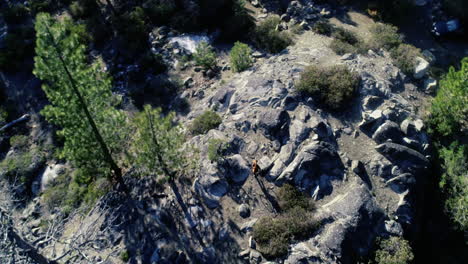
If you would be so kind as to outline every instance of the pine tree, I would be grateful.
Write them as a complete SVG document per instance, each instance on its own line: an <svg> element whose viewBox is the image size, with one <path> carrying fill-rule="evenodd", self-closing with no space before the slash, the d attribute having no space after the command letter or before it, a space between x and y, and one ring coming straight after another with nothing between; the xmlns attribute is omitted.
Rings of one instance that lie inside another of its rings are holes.
<svg viewBox="0 0 468 264"><path fill-rule="evenodd" d="M85 46L81 44L79 36L65 27L67 23L57 21L48 14L43 13L37 15L35 28L37 36L34 74L44 82L42 88L46 94L51 104L46 106L42 112L46 119L60 128L57 134L64 139L64 146L60 153L62 158L69 160L83 172L82 183L88 183L92 181L99 175L104 175L111 180L119 182L124 189L121 169L115 161L117 156L122 153L124 129L126 120L125 115L114 107L115 99L111 91L111 80L107 74L103 72L97 62L90 65L86 63Z"/></svg>
<svg viewBox="0 0 468 264"><path fill-rule="evenodd" d="M173 181L183 170L187 164L186 156L183 149L184 139L184 135L181 127L173 124L174 113L163 116L160 108L152 109L150 105L145 105L143 111L136 116L134 122L136 130L133 150L135 154L136 163L141 170L148 174L164 175L164 180L168 180Z"/></svg>

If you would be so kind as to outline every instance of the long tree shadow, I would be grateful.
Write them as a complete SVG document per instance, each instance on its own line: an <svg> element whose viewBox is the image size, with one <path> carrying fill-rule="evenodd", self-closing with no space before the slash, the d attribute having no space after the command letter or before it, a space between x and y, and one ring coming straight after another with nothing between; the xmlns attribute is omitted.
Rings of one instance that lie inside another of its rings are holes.
<svg viewBox="0 0 468 264"><path fill-rule="evenodd" d="M271 195L268 191L263 182L255 175L254 177L256 180L260 187L260 188L267 199L270 203L272 207L272 212L276 214L280 212L280 207L274 196Z"/></svg>
<svg viewBox="0 0 468 264"><path fill-rule="evenodd" d="M197 240L202 247L205 247L205 244L202 239L199 232L196 228L196 224L192 217L191 216L187 207L183 200L183 199L175 182L172 181L169 183L172 190L176 197L176 199L183 212L186 219L189 223L190 226L194 226L189 230L192 234Z"/></svg>

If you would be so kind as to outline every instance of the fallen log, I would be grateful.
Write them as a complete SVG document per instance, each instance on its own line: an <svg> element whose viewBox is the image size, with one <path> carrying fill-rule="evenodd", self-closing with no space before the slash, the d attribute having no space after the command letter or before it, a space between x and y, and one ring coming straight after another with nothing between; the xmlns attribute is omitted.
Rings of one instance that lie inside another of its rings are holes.
<svg viewBox="0 0 468 264"><path fill-rule="evenodd" d="M9 128L17 124L22 122L27 121L30 119L30 115L29 114L25 114L19 118L7 124L0 128L0 132L1 132L8 129Z"/></svg>

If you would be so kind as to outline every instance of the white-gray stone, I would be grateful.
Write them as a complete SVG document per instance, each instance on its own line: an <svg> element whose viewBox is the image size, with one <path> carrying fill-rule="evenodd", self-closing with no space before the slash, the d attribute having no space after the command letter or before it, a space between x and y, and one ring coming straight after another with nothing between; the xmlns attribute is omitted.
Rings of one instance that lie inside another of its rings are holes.
<svg viewBox="0 0 468 264"><path fill-rule="evenodd" d="M413 75L415 79L421 79L426 74L429 69L430 63L421 57L416 57L416 65L414 69L414 75Z"/></svg>

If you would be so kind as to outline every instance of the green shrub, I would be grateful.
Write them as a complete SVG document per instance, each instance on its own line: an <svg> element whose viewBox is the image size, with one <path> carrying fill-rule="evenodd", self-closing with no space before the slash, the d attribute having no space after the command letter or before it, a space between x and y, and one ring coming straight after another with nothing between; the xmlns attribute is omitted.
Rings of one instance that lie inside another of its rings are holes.
<svg viewBox="0 0 468 264"><path fill-rule="evenodd" d="M332 37L341 41L347 43L351 45L356 45L360 41L356 34L353 32L343 28L338 27L334 29L331 35L332 35Z"/></svg>
<svg viewBox="0 0 468 264"><path fill-rule="evenodd" d="M445 204L447 212L458 228L466 233L468 232L468 148L465 139L468 133L468 78L468 58L464 58L458 71L451 67L446 75L440 82L440 87L435 98L432 101L428 124L429 132L436 143L442 167L442 174L440 183L440 187L444 193L446 198Z"/></svg>
<svg viewBox="0 0 468 264"><path fill-rule="evenodd" d="M232 7L228 16L223 20L224 22L222 26L221 33L221 38L228 40L236 40L242 38L245 34L245 32L250 32L255 25L255 19L251 16L251 11L245 8L245 0L232 0Z"/></svg>
<svg viewBox="0 0 468 264"><path fill-rule="evenodd" d="M291 242L309 238L318 227L318 223L312 217L311 212L314 208L311 200L307 198L300 192L290 185L286 185L280 189L278 197L280 205L282 210L280 215L273 217L262 217L253 225L253 236L258 245L258 249L266 258L274 258L286 255L288 251L288 247Z"/></svg>
<svg viewBox="0 0 468 264"><path fill-rule="evenodd" d="M18 179L21 183L27 183L32 180L33 173L35 168L31 167L32 164L39 164L44 162L45 157L43 153L37 148L30 149L32 150L22 149L18 150L15 154L10 156L6 158L0 162L0 172L3 172L9 178L7 179L15 181Z"/></svg>
<svg viewBox="0 0 468 264"><path fill-rule="evenodd" d="M380 248L376 252L376 260L377 264L407 264L411 262L414 258L411 247L408 242L402 238L398 237L391 237L381 241L380 244Z"/></svg>
<svg viewBox="0 0 468 264"><path fill-rule="evenodd" d="M55 6L52 2L52 0L30 0L29 3L30 10L33 15L35 15L41 12L49 12L54 10Z"/></svg>
<svg viewBox="0 0 468 264"><path fill-rule="evenodd" d="M6 110L0 106L0 127L1 127L7 122L8 114Z"/></svg>
<svg viewBox="0 0 468 264"><path fill-rule="evenodd" d="M216 128L222 123L222 119L221 118L218 114L211 110L207 110L202 114L200 116L196 117L192 124L190 129L192 134L196 135L205 133L212 129Z"/></svg>
<svg viewBox="0 0 468 264"><path fill-rule="evenodd" d="M352 98L359 84L360 79L358 74L351 72L344 66L321 67L313 66L308 66L301 75L300 82L295 86L299 91L306 92L312 95L317 96L321 103L332 110L338 110L347 104Z"/></svg>
<svg viewBox="0 0 468 264"><path fill-rule="evenodd" d="M216 66L216 54L211 46L206 42L201 42L197 47L195 52L193 55L196 65L201 66L205 69L214 69Z"/></svg>
<svg viewBox="0 0 468 264"><path fill-rule="evenodd" d="M440 87L435 98L433 99L431 107L431 113L429 121L429 132L438 136L448 137L451 139L455 139L460 136L463 137L467 135L468 129L468 81L466 77L468 74L468 58L464 58L461 62L461 67L459 71L456 71L455 68L451 67L445 77L445 78L440 81Z"/></svg>
<svg viewBox="0 0 468 264"><path fill-rule="evenodd" d="M387 24L378 23L371 26L370 30L371 34L370 47L374 49L383 48L387 50L390 50L399 46L402 42L402 36L398 32L398 28L394 26Z"/></svg>
<svg viewBox="0 0 468 264"><path fill-rule="evenodd" d="M129 254L128 250L123 250L120 254L120 259L124 262L128 262L130 258L130 254Z"/></svg>
<svg viewBox="0 0 468 264"><path fill-rule="evenodd" d="M124 39L123 43L127 46L134 52L139 51L143 49L147 46L147 36L146 15L144 11L141 7L137 7L132 11L124 14L118 17L114 17L114 20L117 26L119 31L122 35Z"/></svg>
<svg viewBox="0 0 468 264"><path fill-rule="evenodd" d="M231 50L230 55L231 63L232 67L235 72L239 72L243 71L247 69L253 65L253 61L251 55L252 50L251 50L249 46L245 44L240 42L236 42Z"/></svg>
<svg viewBox="0 0 468 264"><path fill-rule="evenodd" d="M402 44L398 46L398 47L391 50L391 56L394 61L395 65L399 68L405 73L408 74L412 74L416 65L417 61L416 62L416 57L421 56L420 50L413 46L408 44Z"/></svg>
<svg viewBox="0 0 468 264"><path fill-rule="evenodd" d="M5 45L0 51L0 69L9 72L16 71L20 69L26 69L23 66L25 60L32 57L34 54L34 29L28 26L22 26L24 27L15 28L8 34L6 36L4 40Z"/></svg>
<svg viewBox="0 0 468 264"><path fill-rule="evenodd" d="M319 20L321 21L318 21L313 25L312 30L316 33L324 35L329 36L331 35L334 29L333 27L328 21L324 20Z"/></svg>
<svg viewBox="0 0 468 264"><path fill-rule="evenodd" d="M442 161L443 172L440 183L442 190L447 194L447 198L445 202L447 211L450 217L455 223L457 228L465 232L468 231L468 145L460 145L456 142L447 148L443 147L439 152L439 156Z"/></svg>
<svg viewBox="0 0 468 264"><path fill-rule="evenodd" d="M170 1L162 2L151 1L145 8L145 11L152 22L158 25L161 24L167 24L175 13L177 11L175 2Z"/></svg>
<svg viewBox="0 0 468 264"><path fill-rule="evenodd" d="M10 23L13 24L21 22L27 17L29 12L27 8L22 4L18 4L10 6L9 6L2 11L2 13L6 23Z"/></svg>
<svg viewBox="0 0 468 264"><path fill-rule="evenodd" d="M139 62L140 67L143 71L147 71L150 69L152 73L157 74L158 74L162 73L166 71L167 67L165 63L161 54L155 54L150 51L147 51L142 57Z"/></svg>
<svg viewBox="0 0 468 264"><path fill-rule="evenodd" d="M80 18L84 17L87 13L87 11L86 7L83 2L84 1L75 1L71 3L69 9L70 7L70 14L75 18Z"/></svg>
<svg viewBox="0 0 468 264"><path fill-rule="evenodd" d="M227 149L229 148L229 144L226 142L220 139L210 139L208 143L208 159L213 162L218 162L223 159L226 154Z"/></svg>
<svg viewBox="0 0 468 264"><path fill-rule="evenodd" d="M283 50L287 47L293 43L291 37L285 32L276 31L276 27L282 22L278 17L272 17L267 19L254 28L252 35L252 39L258 48L266 50L272 53L277 53Z"/></svg>
<svg viewBox="0 0 468 264"><path fill-rule="evenodd" d="M11 147L15 148L16 149L24 149L28 144L28 137L24 135L15 135L10 138L10 143Z"/></svg>
<svg viewBox="0 0 468 264"><path fill-rule="evenodd" d="M67 198L67 194L71 179L71 175L66 171L62 171L64 172L59 173L57 177L50 183L48 187L43 193L42 198L47 209L51 210L57 207L59 208L63 206Z"/></svg>
<svg viewBox="0 0 468 264"><path fill-rule="evenodd" d="M329 47L338 55L343 55L347 53L357 53L358 49L354 46L352 45L337 39L334 39L330 42Z"/></svg>
<svg viewBox="0 0 468 264"><path fill-rule="evenodd" d="M282 211L287 211L295 207L302 208L306 210L313 210L314 206L311 200L308 198L294 186L289 184L286 184L280 188L278 195L279 204Z"/></svg>

